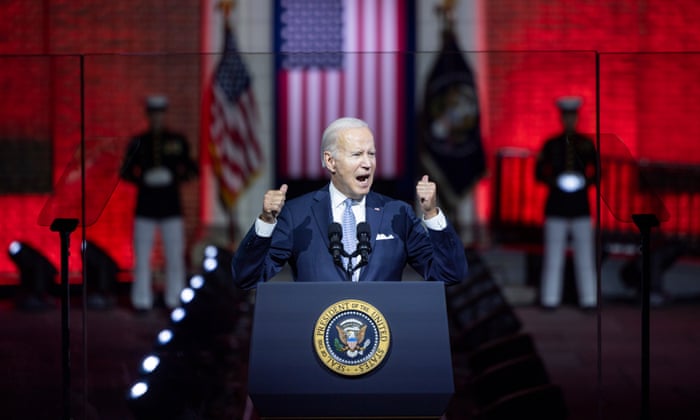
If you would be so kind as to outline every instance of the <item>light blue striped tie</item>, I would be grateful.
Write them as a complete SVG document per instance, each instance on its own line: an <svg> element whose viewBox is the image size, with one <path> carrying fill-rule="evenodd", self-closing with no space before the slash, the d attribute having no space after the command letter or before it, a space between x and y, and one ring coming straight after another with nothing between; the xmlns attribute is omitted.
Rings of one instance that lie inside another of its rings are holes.
<svg viewBox="0 0 700 420"><path fill-rule="evenodd" d="M347 198L345 201L345 207L342 218L343 235L342 240L345 251L349 254L352 254L356 248L356 241L355 234L356 226L355 217L352 208L353 199ZM348 258L344 258L346 268L348 264Z"/></svg>

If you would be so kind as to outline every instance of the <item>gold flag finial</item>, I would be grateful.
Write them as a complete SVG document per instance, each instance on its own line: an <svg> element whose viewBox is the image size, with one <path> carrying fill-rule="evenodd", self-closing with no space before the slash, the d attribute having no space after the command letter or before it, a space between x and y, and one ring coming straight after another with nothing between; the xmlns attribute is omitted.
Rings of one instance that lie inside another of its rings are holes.
<svg viewBox="0 0 700 420"><path fill-rule="evenodd" d="M234 9L236 4L235 0L220 0L217 5L217 8L221 10L224 16L224 18L228 18L230 12Z"/></svg>
<svg viewBox="0 0 700 420"><path fill-rule="evenodd" d="M443 26L448 29L452 28L454 21L454 12L456 0L443 0L442 3L435 6L435 11L438 16L442 19Z"/></svg>

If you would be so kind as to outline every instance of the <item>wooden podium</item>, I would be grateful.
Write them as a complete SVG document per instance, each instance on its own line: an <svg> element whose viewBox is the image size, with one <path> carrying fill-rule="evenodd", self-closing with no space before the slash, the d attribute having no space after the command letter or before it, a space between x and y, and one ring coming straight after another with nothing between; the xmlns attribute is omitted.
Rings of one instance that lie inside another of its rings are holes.
<svg viewBox="0 0 700 420"><path fill-rule="evenodd" d="M260 416L266 419L392 419L439 419L444 413L454 392L454 386L444 290L442 283L412 281L355 283L349 282L269 282L258 285L251 341L248 392Z"/></svg>

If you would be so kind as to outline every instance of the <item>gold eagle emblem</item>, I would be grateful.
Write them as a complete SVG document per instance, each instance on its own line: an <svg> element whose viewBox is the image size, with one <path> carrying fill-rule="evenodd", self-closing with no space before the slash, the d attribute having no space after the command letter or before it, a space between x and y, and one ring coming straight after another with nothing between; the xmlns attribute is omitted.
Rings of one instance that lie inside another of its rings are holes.
<svg viewBox="0 0 700 420"><path fill-rule="evenodd" d="M360 351L364 350L363 345L358 345L364 341L365 333L368 325L362 325L355 328L350 328L344 329L339 325L335 325L338 332L340 341L342 342L344 346L341 351Z"/></svg>

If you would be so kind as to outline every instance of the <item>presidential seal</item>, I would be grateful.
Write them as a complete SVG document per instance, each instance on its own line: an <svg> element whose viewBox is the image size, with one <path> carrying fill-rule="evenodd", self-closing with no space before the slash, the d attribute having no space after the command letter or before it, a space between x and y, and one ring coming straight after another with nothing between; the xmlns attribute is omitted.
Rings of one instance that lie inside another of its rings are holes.
<svg viewBox="0 0 700 420"><path fill-rule="evenodd" d="M319 359L328 369L345 376L354 376L363 375L379 367L388 353L390 345L390 332L388 324L381 312L369 303L354 299L348 299L334 303L324 310L317 320L313 333L314 348Z"/></svg>

